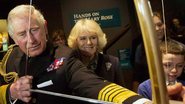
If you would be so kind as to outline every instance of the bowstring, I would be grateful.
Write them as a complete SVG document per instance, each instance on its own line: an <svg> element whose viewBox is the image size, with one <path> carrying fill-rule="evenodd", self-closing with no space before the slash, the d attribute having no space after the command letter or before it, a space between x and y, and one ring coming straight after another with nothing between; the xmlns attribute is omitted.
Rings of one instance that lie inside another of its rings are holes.
<svg viewBox="0 0 185 104"><path fill-rule="evenodd" d="M26 47L26 55L27 53L26 58L26 64L25 68L26 66L25 71L25 75L29 74L27 73L28 71L28 67L29 53L29 48L28 50L29 46L28 46L30 39L29 38L31 30L30 32L31 22L32 8L31 10L32 6L32 0L30 0L29 4L30 6L29 11L28 24L28 35L27 39L28 39Z"/></svg>
<svg viewBox="0 0 185 104"><path fill-rule="evenodd" d="M168 47L167 47L167 32L166 32L166 28L168 27L166 26L165 11L164 11L164 1L163 0L161 0L161 7L162 7L162 19L163 19L163 25L164 25L163 31L164 31L164 42L165 42L165 49L166 51L165 52L166 55L168 53ZM166 85L169 85L169 80L168 80L169 79L167 74L165 74L165 82L166 82ZM163 53L160 53L163 54ZM164 69L164 67L163 68ZM163 63L163 62L162 63ZM168 64L168 63L167 63ZM168 65L167 66L168 66Z"/></svg>
<svg viewBox="0 0 185 104"><path fill-rule="evenodd" d="M162 5L162 15L163 23L165 27L164 29L163 27L165 41L166 55L168 53L167 42L167 34L166 27L167 29L166 24L165 14L164 7L164 0L161 0L161 5L162 3L161 7Z"/></svg>
<svg viewBox="0 0 185 104"><path fill-rule="evenodd" d="M168 42L167 42L168 40L167 40L167 26L166 26L166 19L165 18L167 18L165 17L165 11L164 10L165 10L164 0L161 0L161 6L162 6L162 19L163 19L163 24L164 24L165 28L163 28L163 31L164 31L164 41L165 41L165 49L166 51L165 52L166 55L168 53ZM168 75L165 74L165 77L166 79L165 79L166 80L166 83L167 85L172 85L176 83L176 81L169 81ZM167 65L169 67L169 65ZM169 63L166 63L169 64ZM169 69L169 68L168 68ZM168 71L169 71L169 70Z"/></svg>

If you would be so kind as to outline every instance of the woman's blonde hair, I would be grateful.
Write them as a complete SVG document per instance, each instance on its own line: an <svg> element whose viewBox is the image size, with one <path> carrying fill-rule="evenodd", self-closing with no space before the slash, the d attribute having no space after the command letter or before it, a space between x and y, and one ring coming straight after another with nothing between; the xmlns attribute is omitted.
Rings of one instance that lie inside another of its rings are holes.
<svg viewBox="0 0 185 104"><path fill-rule="evenodd" d="M77 41L76 41L79 35L84 32L95 33L97 35L98 39L98 44L97 49L98 47L97 51L100 51L98 52L102 51L102 50L105 46L107 43L107 39L105 33L104 34L99 24L93 20L87 19L81 19L77 21L77 22L72 29L68 38L68 46L74 49L77 49L78 48L77 43Z"/></svg>

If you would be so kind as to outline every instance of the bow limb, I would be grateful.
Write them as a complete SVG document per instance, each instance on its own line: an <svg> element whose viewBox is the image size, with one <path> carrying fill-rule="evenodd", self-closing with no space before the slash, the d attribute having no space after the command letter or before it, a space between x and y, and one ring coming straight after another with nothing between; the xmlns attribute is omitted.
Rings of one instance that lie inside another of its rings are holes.
<svg viewBox="0 0 185 104"><path fill-rule="evenodd" d="M148 4L148 0L134 0L135 6L139 21L143 39L145 48L145 51L147 56L147 60L151 82L152 92L152 99L154 104L169 104L169 103L166 86L165 79L164 75L165 76L162 66L161 55L159 51L159 49L157 37L156 33L155 33L153 21L152 22L151 10Z"/></svg>

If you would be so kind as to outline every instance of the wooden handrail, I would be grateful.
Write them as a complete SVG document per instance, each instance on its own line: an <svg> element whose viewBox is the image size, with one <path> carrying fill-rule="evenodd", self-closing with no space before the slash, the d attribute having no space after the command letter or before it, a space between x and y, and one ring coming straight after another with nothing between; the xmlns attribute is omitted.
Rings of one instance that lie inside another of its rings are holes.
<svg viewBox="0 0 185 104"><path fill-rule="evenodd" d="M130 28L130 24L126 24L128 25L125 25L123 29L118 33L114 36L114 38L109 41L108 42L105 48L103 49L103 53L105 53L106 55L107 50L114 44L123 36L124 36L124 35Z"/></svg>

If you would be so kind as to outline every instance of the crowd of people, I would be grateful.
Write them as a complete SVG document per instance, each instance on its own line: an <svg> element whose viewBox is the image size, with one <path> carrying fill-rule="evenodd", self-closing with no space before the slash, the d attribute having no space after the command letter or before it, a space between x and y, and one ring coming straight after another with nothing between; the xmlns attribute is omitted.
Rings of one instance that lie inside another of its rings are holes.
<svg viewBox="0 0 185 104"><path fill-rule="evenodd" d="M25 103L34 104L83 104L87 104L87 102L58 97L40 93L32 92L35 89L60 93L90 98L100 100L117 103L131 104L134 103L139 104L150 103L152 104L152 100L136 93L123 87L124 85L124 81L120 67L118 58L110 55L106 55L102 53L102 50L105 46L107 42L106 35L102 30L98 23L92 20L84 19L79 20L74 26L71 31L67 41L60 36L53 35L53 43L47 40L48 34L47 25L46 21L40 11L33 6L27 5L18 5L9 12L8 17L8 31L10 36L14 41L16 45L12 45L3 59L1 67L0 76L1 85L0 88L0 104L21 104ZM185 87L178 82L173 85L167 87L167 92L171 99L180 98L185 102ZM176 63L177 64L172 63L172 68L180 68L184 67L184 63ZM157 28L164 28L162 23L155 23ZM156 21L161 22L161 19L154 17L154 23ZM184 54L178 58L181 58L183 62ZM55 34L64 34L59 32ZM65 46L67 42L69 46Z"/></svg>

